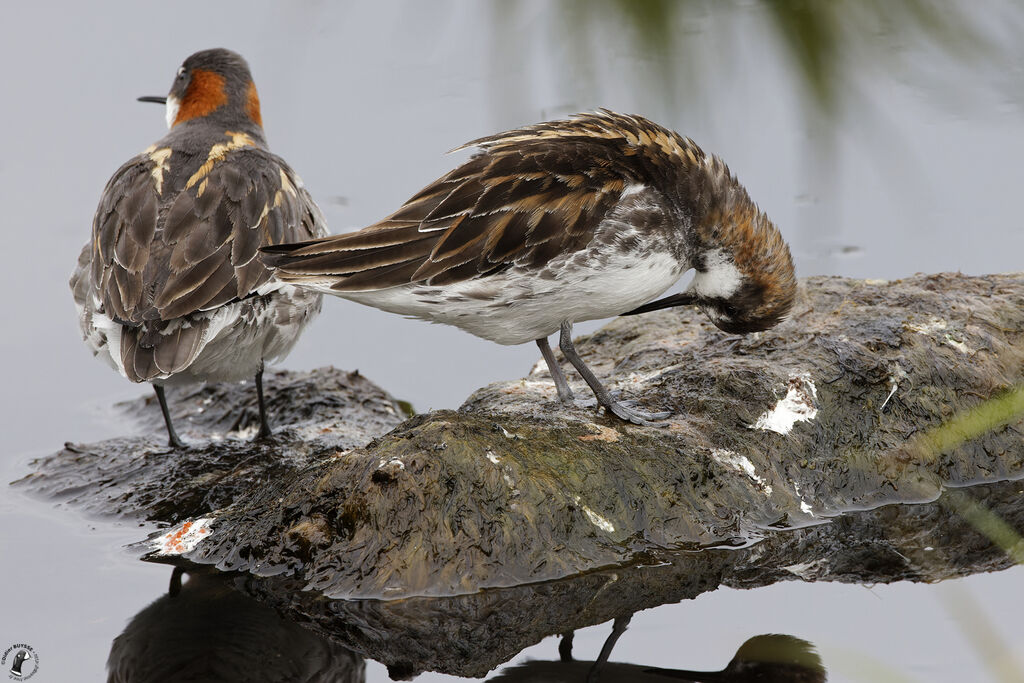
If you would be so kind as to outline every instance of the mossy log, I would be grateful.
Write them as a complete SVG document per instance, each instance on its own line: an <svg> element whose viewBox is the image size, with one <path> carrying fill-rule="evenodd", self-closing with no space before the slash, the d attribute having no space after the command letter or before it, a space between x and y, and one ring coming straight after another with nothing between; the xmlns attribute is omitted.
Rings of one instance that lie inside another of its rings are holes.
<svg viewBox="0 0 1024 683"><path fill-rule="evenodd" d="M218 460L219 483L246 476L242 485L203 500L191 495L205 476L198 469L164 482L161 507L118 498L117 512L177 525L144 544L150 560L234 570L243 588L404 676L427 669L477 676L543 637L727 585L749 587L790 579L858 581L932 580L1007 567L1024 552L1017 534L1024 530L1022 412L1018 406L982 430L963 422L964 415L1024 383L1024 274L967 277L944 274L888 282L816 277L805 280L792 317L772 330L742 338L722 334L694 310L681 309L617 320L577 344L587 363L612 386L647 409L674 411L662 425L637 426L556 400L554 386L540 367L524 380L490 385L473 394L461 409L417 416L363 446L303 441L321 419L344 431L328 407L294 434L285 430L255 458L250 447L211 443L202 457L238 459L245 467ZM29 486L56 496L75 487L81 503L102 512L103 502L88 504L85 486L130 472L136 487L143 478L124 461L129 451L98 444L40 460ZM163 453L162 473L179 472L180 454ZM219 401L225 414L236 408L228 396Z"/></svg>
<svg viewBox="0 0 1024 683"><path fill-rule="evenodd" d="M401 423L405 416L401 403L358 373L323 368L308 372L267 371L264 381L268 407L275 428L273 439L253 441L259 425L256 393L251 382L172 388L167 393L174 422L189 446L178 451L168 446L161 413L153 396L116 405L121 417L146 435L120 437L93 444L66 443L63 451L32 462L35 471L14 484L41 497L53 499L97 517L145 520L166 526L240 502L267 483L291 480L303 467L339 450L355 448Z"/></svg>

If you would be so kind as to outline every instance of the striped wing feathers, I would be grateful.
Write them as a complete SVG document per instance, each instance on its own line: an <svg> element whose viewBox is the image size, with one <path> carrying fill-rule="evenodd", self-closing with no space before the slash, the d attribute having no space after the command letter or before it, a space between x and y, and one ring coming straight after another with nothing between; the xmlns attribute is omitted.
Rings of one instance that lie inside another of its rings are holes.
<svg viewBox="0 0 1024 683"><path fill-rule="evenodd" d="M270 278L270 272L257 256L258 247L313 238L323 233L323 221L315 204L284 162L259 149L238 150L208 168L201 181L193 182L182 173L177 179L163 174L158 185L152 155L141 155L121 168L105 189L93 223L92 276L107 314L128 325L151 321L166 321L200 311L207 311L249 295ZM171 154L170 162L173 175L175 158Z"/></svg>
<svg viewBox="0 0 1024 683"><path fill-rule="evenodd" d="M201 158L160 150L140 155L123 166L108 183L94 218L89 269L76 274L72 284L78 302L85 272L90 274L92 296L99 303L97 312L123 324L119 353L125 375L133 381L148 381L179 372L193 363L206 341L206 332L218 307L248 297L271 278L271 272L258 256L258 247L319 237L326 231L321 213L292 170L280 159L261 149L250 147Z"/></svg>
<svg viewBox="0 0 1024 683"><path fill-rule="evenodd" d="M361 231L322 239L310 243L266 249L266 261L280 269L283 281L328 280L335 291L379 289L415 282L442 285L484 276L512 265L540 269L557 255L582 248L591 238L596 227L614 207L628 183L636 181L626 170L605 161L613 155L604 139L585 138L571 144L545 137L518 141L513 145L490 145L487 139L477 142L485 148L461 166L420 191L390 217Z"/></svg>

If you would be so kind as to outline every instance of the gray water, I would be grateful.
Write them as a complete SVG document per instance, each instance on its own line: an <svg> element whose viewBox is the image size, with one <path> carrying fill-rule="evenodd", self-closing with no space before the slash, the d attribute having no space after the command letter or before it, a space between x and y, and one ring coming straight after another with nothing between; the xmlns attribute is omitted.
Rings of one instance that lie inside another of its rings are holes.
<svg viewBox="0 0 1024 683"><path fill-rule="evenodd" d="M666 90L661 69L614 19L589 23L586 35L555 3L409 2L105 3L7 3L1 25L3 154L0 159L4 262L0 282L8 302L1 344L5 363L0 402L3 442L0 481L23 476L30 457L55 451L66 441L87 442L124 433L108 406L149 390L124 381L91 357L81 342L67 283L103 185L116 167L164 133L163 110L133 101L137 95L165 93L180 62L193 51L219 45L237 50L248 59L259 87L268 141L302 176L336 233L377 220L464 157L443 154L469 139L518 125L602 106L645 116L688 135L726 161L791 242L799 273L894 278L920 271L999 272L1021 270L1024 236L1018 213L1024 154L1024 78L1020 60L1006 64L956 62L937 48L880 31L852 59L837 116L816 115L758 3L710 3L677 28L676 56L692 74ZM1019 568L935 586L903 584L874 587L792 583L751 591L719 590L693 601L637 614L612 659L668 667L721 669L743 639L759 633L791 633L817 645L834 681L915 680L996 680L991 658L1021 651L1019 611L1024 571ZM119 549L143 531L110 525L4 490L0 499L1 647L26 642L40 654L38 681L101 680L109 647L128 619L166 589L168 569L135 562ZM499 347L452 329L404 319L333 299L285 363L296 370L331 364L360 371L420 410L457 406L476 386L522 375L536 362L535 346ZM595 657L608 628L604 625L578 633L575 650L582 659ZM992 2L973 6L996 33L1012 27ZM547 640L517 657L555 658L555 640ZM983 630L990 627L1006 644L992 654ZM368 681L388 680L382 667L370 664ZM429 673L422 681L454 680Z"/></svg>

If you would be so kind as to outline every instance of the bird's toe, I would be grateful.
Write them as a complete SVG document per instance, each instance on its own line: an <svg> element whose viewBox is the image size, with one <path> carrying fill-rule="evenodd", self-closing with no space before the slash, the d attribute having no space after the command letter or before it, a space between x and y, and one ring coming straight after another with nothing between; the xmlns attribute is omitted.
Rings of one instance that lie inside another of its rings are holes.
<svg viewBox="0 0 1024 683"><path fill-rule="evenodd" d="M664 420L672 414L670 411L654 412L648 412L633 408L625 404L634 402L615 402L606 407L611 413L624 420L639 425L649 425L656 422Z"/></svg>

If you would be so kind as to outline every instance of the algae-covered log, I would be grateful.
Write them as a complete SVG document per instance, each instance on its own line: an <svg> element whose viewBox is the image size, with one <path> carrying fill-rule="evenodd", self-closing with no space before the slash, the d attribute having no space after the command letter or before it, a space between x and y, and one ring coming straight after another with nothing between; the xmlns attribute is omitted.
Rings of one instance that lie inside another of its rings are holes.
<svg viewBox="0 0 1024 683"><path fill-rule="evenodd" d="M340 449L354 448L400 423L404 416L398 401L358 373L323 368L309 372L266 372L267 405L276 425L272 440L252 441L259 424L256 398L248 382L169 389L174 422L190 446L176 451L166 445L161 414L151 396L117 406L125 418L150 432L144 436L120 437L89 445L67 443L62 451L32 463L36 471L17 482L18 486L98 516L149 520L161 524L176 523L243 500L267 483L290 480L304 466Z"/></svg>
<svg viewBox="0 0 1024 683"><path fill-rule="evenodd" d="M651 548L694 549L718 545L743 545L785 528L806 525L847 510L936 499L943 485L1016 478L1024 462L1020 426L1005 425L932 459L910 449L915 436L1023 381L1024 279L1020 276L967 277L943 274L888 283L819 278L808 280L791 318L773 330L743 338L723 336L695 311L684 310L618 320L579 344L592 368L644 407L674 410L674 416L660 426L636 426L556 402L553 385L541 377L490 386L474 394L459 412L442 411L414 418L366 447L334 455L290 478L259 489L242 503L208 515L210 534L185 556L194 562L257 573L293 573L314 590L335 598L447 595L560 578L608 565L625 564Z"/></svg>
<svg viewBox="0 0 1024 683"><path fill-rule="evenodd" d="M1024 274L977 277L939 274L889 282L810 277L789 320L769 331L741 338L722 334L697 311L681 309L617 320L577 345L589 365L612 386L650 410L671 409L674 416L661 425L637 426L556 401L554 386L544 374L481 388L460 409L416 416L367 444L302 443L321 420L333 420L329 406L298 432L277 436L277 460L231 451L239 466L218 465L223 494L207 501L163 490L159 510L145 500L118 498L119 511L168 522L193 517L145 543L151 560L235 570L244 589L404 676L426 669L477 676L542 637L727 585L750 587L787 579L861 581L932 580L1006 567L1024 554L1018 535L1024 527L1020 481L1024 459L1021 395L1011 390L1024 383ZM55 495L78 486L79 503L87 503L89 486L113 471L143 481L123 460L128 454L99 444L86 448L96 459L78 463L69 451L39 462L30 485Z"/></svg>
<svg viewBox="0 0 1024 683"><path fill-rule="evenodd" d="M237 581L239 588L287 612L320 633L387 665L394 678L402 678L427 670L479 678L541 639L652 607L692 598L723 585L749 589L785 580L833 580L852 583L878 583L906 580L930 582L1010 567L1015 560L977 528L969 512L977 504L1019 534L1024 530L1024 507L1021 481L1006 481L947 490L934 503L885 505L872 510L850 511L813 525L785 531L766 531L759 540L740 547L703 548L698 551L637 551L631 565L597 570L554 581L508 587L449 597L415 597L397 600L331 600L306 589L303 581L287 574L265 577L243 574ZM1024 554L1023 542L1016 549L1018 561Z"/></svg>

